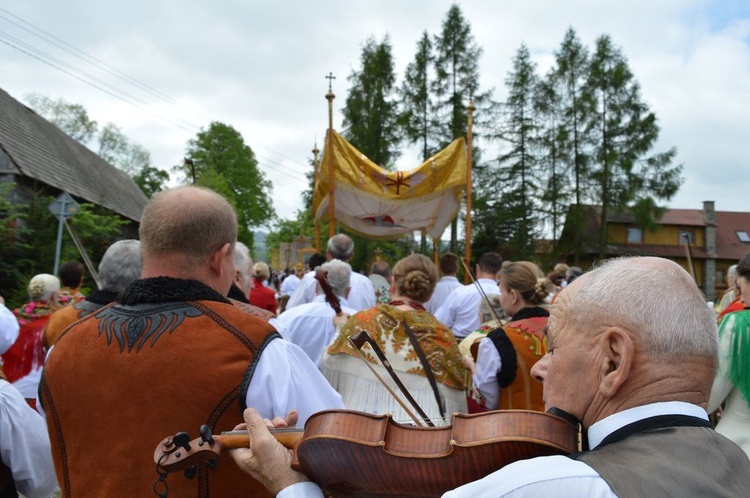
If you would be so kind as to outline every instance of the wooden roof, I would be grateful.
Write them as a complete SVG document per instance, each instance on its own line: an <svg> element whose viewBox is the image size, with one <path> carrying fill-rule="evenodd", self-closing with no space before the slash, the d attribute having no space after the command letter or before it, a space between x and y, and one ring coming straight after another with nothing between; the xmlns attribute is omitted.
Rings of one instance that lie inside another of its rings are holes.
<svg viewBox="0 0 750 498"><path fill-rule="evenodd" d="M0 89L0 147L10 159L10 164L5 166L5 172L32 178L57 189L67 192L75 197L107 208L125 217L138 221L148 199L133 180L125 173L104 160L86 147L68 136L54 125Z"/></svg>

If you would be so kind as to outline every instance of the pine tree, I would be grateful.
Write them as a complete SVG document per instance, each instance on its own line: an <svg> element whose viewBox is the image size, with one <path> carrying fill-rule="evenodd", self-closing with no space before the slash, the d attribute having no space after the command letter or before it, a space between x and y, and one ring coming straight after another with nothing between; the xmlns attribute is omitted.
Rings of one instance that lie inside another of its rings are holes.
<svg viewBox="0 0 750 498"><path fill-rule="evenodd" d="M434 43L436 52L434 62L436 78L432 88L435 95L435 104L437 121L440 125L438 146L445 147L454 140L467 135L467 114L466 107L472 100L477 110L475 124L474 139L481 137L483 127L488 127L494 116L494 109L489 92L479 92L479 60L483 51L475 42L469 23L464 17L459 6L454 4L449 10L443 22L441 34L435 37ZM457 252L457 224L455 219L451 225L451 251ZM473 153L473 165L479 164L479 150Z"/></svg>
<svg viewBox="0 0 750 498"><path fill-rule="evenodd" d="M391 168L399 155L399 133L397 103L393 95L396 78L390 42L387 34L382 42L378 43L372 38L367 39L363 47L361 57L361 68L347 78L351 85L343 112L344 137L371 160L382 167Z"/></svg>
<svg viewBox="0 0 750 498"><path fill-rule="evenodd" d="M555 54L555 64L546 81L555 100L550 103L560 102L553 108L548 108L550 118L560 120L550 126L556 129L551 137L550 147L554 149L556 158L560 159L560 167L555 169L554 179L551 183L546 196L550 204L572 204L567 217L566 223L573 227L573 245L574 261L578 263L584 240L584 223L582 205L586 189L590 164L590 138L587 132L587 123L591 118L593 99L590 89L586 84L589 71L589 56L586 48L580 41L572 27L567 30L560 48Z"/></svg>
<svg viewBox="0 0 750 498"><path fill-rule="evenodd" d="M433 60L432 45L428 32L424 32L417 44L417 50L414 61L407 66L400 93L401 97L401 113L400 118L405 136L410 144L420 144L422 161L425 161L435 153L436 149L434 142L436 138L434 110L430 89L434 79L431 73Z"/></svg>
<svg viewBox="0 0 750 498"><path fill-rule="evenodd" d="M620 211L626 208L634 208L642 225L648 225L660 211L656 203L657 199L669 200L677 191L681 183L681 165L670 167L677 149L648 156L658 137L659 129L655 115L641 98L640 87L629 68L625 57L619 49L614 46L609 36L603 35L596 40L596 48L592 58L587 86L596 99L595 113L590 123L589 131L596 138L594 153L595 166L590 176L597 187L593 191L601 208L600 229L598 236L599 257L603 257L606 252L607 238L607 217L610 211Z"/></svg>
<svg viewBox="0 0 750 498"><path fill-rule="evenodd" d="M504 105L499 138L507 145L499 159L498 179L502 188L502 204L507 218L506 222L513 226L513 239L510 244L514 251L514 257L526 259L534 257L534 239L538 232L536 228L539 218L536 202L540 180L538 149L539 137L539 124L535 106L535 98L539 79L536 73L536 64L532 62L528 48L522 44L513 60L513 68L505 81L509 91L507 101Z"/></svg>

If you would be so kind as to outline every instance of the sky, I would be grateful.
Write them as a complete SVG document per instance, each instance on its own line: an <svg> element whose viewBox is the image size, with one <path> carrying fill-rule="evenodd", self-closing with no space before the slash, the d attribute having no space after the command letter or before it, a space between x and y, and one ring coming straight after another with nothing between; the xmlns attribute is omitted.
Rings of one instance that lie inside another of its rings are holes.
<svg viewBox="0 0 750 498"><path fill-rule="evenodd" d="M390 36L399 86L406 66L413 60L418 40L424 31L437 36L452 0L292 0L273 2L250 0L131 0L125 3L88 0L3 0L0 4L0 87L20 101L30 92L81 104L99 124L115 123L129 139L150 151L153 165L166 170L182 162L188 141L213 121L229 124L240 132L259 160L260 168L273 185L273 201L279 218L292 218L301 205L314 144L321 148L328 122L326 74L333 73L334 127L340 131L349 75L358 69L362 45L371 36L378 40ZM502 102L507 94L504 83L517 50L525 42L542 75L548 70L567 29L573 27L584 44L592 49L596 38L606 33L623 52L642 90L642 98L656 114L662 133L652 152L677 148L676 164L683 164L684 183L668 207L701 210L703 200L714 200L718 211L749 211L750 176L746 175L750 150L750 0L503 0L467 0L458 2L483 53L480 62L480 90L493 89L493 99ZM418 152L408 148L397 163L398 169L409 170L419 165Z"/></svg>

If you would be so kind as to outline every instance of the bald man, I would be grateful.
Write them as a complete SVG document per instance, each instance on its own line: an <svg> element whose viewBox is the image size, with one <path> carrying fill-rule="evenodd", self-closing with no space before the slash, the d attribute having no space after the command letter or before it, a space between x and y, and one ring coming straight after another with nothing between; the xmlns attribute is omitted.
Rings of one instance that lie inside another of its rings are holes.
<svg viewBox="0 0 750 498"><path fill-rule="evenodd" d="M139 229L144 277L125 288L117 304L92 313L64 332L49 355L40 389L49 427L54 461L63 496L134 497L149 494L156 477L151 456L160 440L178 431L196 431L204 423L216 433L233 428L247 405L259 406L265 417L284 417L293 409L298 410L301 424L313 411L343 407L340 398L301 349L281 339L276 331L265 321L232 305L226 296L236 275L233 259L238 225L233 208L222 196L204 188L184 187L161 192L152 198L144 211ZM259 484L229 465L222 465L211 474L202 465L195 480L176 478L169 482L169 491L175 496L212 496L268 496ZM292 412L287 420L294 424L296 417Z"/></svg>
<svg viewBox="0 0 750 498"><path fill-rule="evenodd" d="M671 261L655 258L616 259L579 278L561 292L551 311L547 332L548 352L532 369L532 375L544 384L545 406L580 422L587 432L589 449L573 455L540 457L515 462L486 477L445 493L445 498L548 497L592 497L711 496L734 497L747 496L750 479L750 461L739 447L712 429L706 410L717 363L717 337L713 314L687 272ZM258 413L251 408L244 412L253 447L232 452L240 467L256 476L279 498L322 497L319 488L289 466L290 454L273 439Z"/></svg>

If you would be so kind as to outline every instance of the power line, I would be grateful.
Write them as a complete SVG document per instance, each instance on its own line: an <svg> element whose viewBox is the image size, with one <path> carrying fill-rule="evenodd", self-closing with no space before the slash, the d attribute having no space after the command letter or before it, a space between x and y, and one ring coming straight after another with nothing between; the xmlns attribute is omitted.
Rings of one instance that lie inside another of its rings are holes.
<svg viewBox="0 0 750 498"><path fill-rule="evenodd" d="M154 88L134 78L112 66L83 51L37 26L17 16L6 9L0 7L0 11L4 12L21 22L33 28L37 33L29 29L1 14L1 18L21 29L67 52L92 65L104 70L117 77L135 86L139 87L152 95L176 106L180 104L178 101ZM210 120L210 117L201 113L197 113L204 118Z"/></svg>

